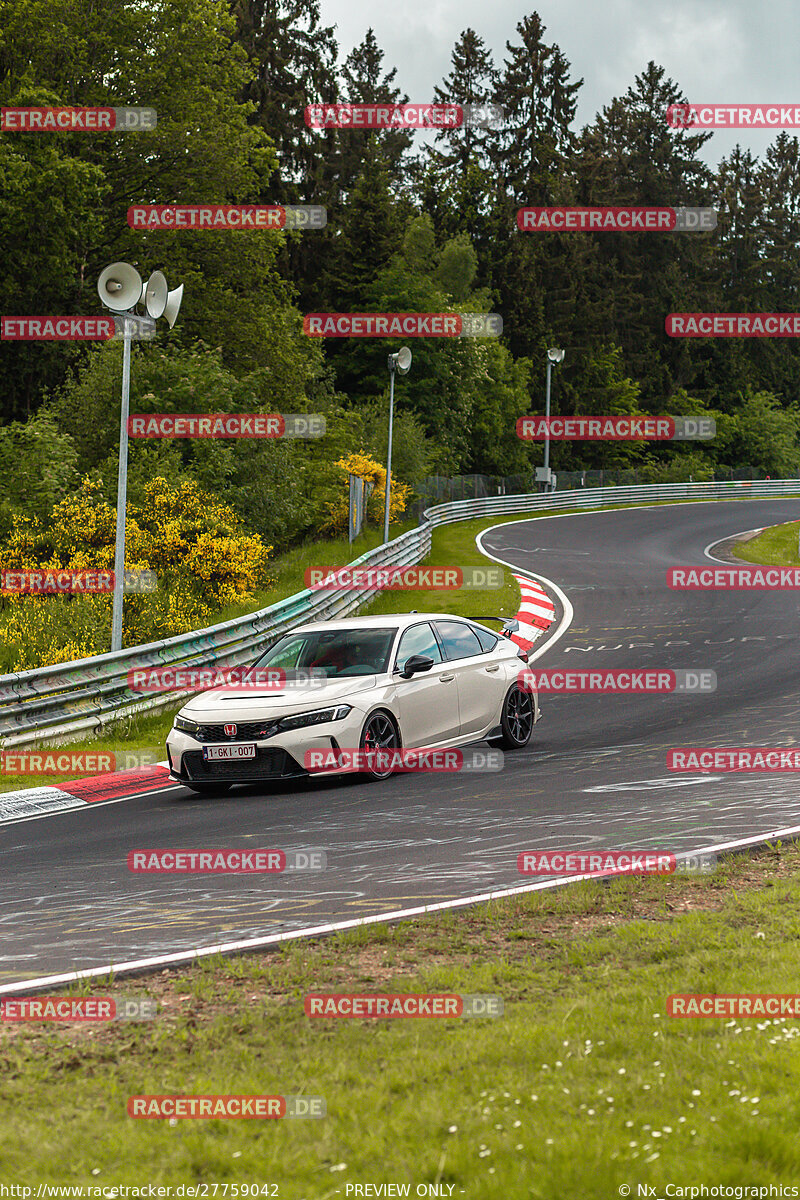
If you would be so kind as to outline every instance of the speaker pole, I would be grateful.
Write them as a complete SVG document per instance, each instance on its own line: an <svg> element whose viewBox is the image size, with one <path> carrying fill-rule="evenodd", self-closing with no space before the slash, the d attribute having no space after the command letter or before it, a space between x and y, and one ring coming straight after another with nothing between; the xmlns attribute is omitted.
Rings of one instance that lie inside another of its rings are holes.
<svg viewBox="0 0 800 1200"><path fill-rule="evenodd" d="M155 271L144 286L138 272L132 265L124 262L114 262L101 272L97 286L98 293L103 304L118 315L123 315L123 329L124 345L117 500L117 508L111 650L115 652L122 649L125 559L126 501L128 462L128 434L131 350L131 342L134 330L142 331L146 323L154 332L156 319L165 314L170 328L174 325L182 299L183 284L170 293L166 279L161 271ZM145 302L149 320L138 317L134 310L141 301Z"/></svg>
<svg viewBox="0 0 800 1200"><path fill-rule="evenodd" d="M127 470L128 464L128 429L132 322L124 320L124 346L118 480L116 533L111 651L122 650L123 601L124 593Z"/></svg>

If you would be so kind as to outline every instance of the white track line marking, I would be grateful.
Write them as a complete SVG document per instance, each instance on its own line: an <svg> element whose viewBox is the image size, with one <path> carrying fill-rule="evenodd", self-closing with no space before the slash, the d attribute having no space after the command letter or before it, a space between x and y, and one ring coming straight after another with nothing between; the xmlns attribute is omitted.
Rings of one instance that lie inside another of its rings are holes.
<svg viewBox="0 0 800 1200"><path fill-rule="evenodd" d="M718 558L710 552L712 547L720 544L721 542L730 540L732 538L740 538L750 533L762 533L765 527L760 527L756 529L750 529L727 535L722 538L717 538L706 546L703 551L704 556L714 561L722 563L726 565L733 565L726 561ZM746 562L748 560L742 560L743 566L752 565L757 565Z"/></svg>
<svg viewBox="0 0 800 1200"><path fill-rule="evenodd" d="M220 944L177 953L157 956L78 971L34 978L0 986L0 996L23 993L76 982L86 979L148 971L159 967L177 966L215 955L258 950L287 941L332 934L370 925L415 917L567 885L583 881L619 877L610 873L606 876L583 874L503 889L448 901L343 921L324 924L307 929ZM800 825L734 841L707 846L676 854L677 861L696 856L748 848L800 835Z"/></svg>

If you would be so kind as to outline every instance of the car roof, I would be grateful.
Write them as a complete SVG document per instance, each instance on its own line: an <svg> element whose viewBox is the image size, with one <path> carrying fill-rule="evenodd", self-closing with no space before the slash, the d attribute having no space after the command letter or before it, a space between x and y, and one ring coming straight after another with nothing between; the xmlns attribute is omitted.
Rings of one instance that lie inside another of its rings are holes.
<svg viewBox="0 0 800 1200"><path fill-rule="evenodd" d="M330 630L354 630L361 629L365 630L383 628L402 629L422 621L448 619L475 624L482 624L479 621L466 617L440 612L413 612L407 613L345 618L327 621L310 622L287 631L291 633L314 631L323 629ZM489 632L497 633L493 629Z"/></svg>

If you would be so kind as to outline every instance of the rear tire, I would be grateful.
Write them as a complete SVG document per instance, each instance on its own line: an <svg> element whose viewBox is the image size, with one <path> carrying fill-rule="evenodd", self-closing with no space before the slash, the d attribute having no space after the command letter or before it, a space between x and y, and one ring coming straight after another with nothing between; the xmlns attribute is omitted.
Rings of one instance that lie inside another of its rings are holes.
<svg viewBox="0 0 800 1200"><path fill-rule="evenodd" d="M363 752L386 750L390 751L399 749L400 745L399 733L393 718L385 710L378 710L370 715L365 722L361 735L359 748ZM383 770L368 767L357 773L365 780L378 781L387 779L394 773L393 769Z"/></svg>
<svg viewBox="0 0 800 1200"><path fill-rule="evenodd" d="M501 717L501 735L487 740L491 746L508 750L517 750L527 745L532 735L534 723L534 703L532 693L522 689L515 683L509 690L504 700Z"/></svg>

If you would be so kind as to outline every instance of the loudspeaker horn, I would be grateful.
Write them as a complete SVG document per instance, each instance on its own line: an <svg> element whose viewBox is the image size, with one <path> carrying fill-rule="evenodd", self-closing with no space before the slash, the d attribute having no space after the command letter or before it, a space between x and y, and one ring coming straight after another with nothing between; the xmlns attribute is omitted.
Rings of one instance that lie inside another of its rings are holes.
<svg viewBox="0 0 800 1200"><path fill-rule="evenodd" d="M134 267L124 262L116 262L105 268L98 279L97 290L103 304L112 311L123 312L133 308L141 298L143 287L141 277Z"/></svg>
<svg viewBox="0 0 800 1200"><path fill-rule="evenodd" d="M145 285L142 298L148 315L155 320L163 315L167 304L168 294L168 286L167 281L163 273L156 270L150 277Z"/></svg>
<svg viewBox="0 0 800 1200"><path fill-rule="evenodd" d="M167 297L163 315L167 321L171 329L174 325L176 320L181 306L183 296L184 286L182 283L175 289L169 292Z"/></svg>

